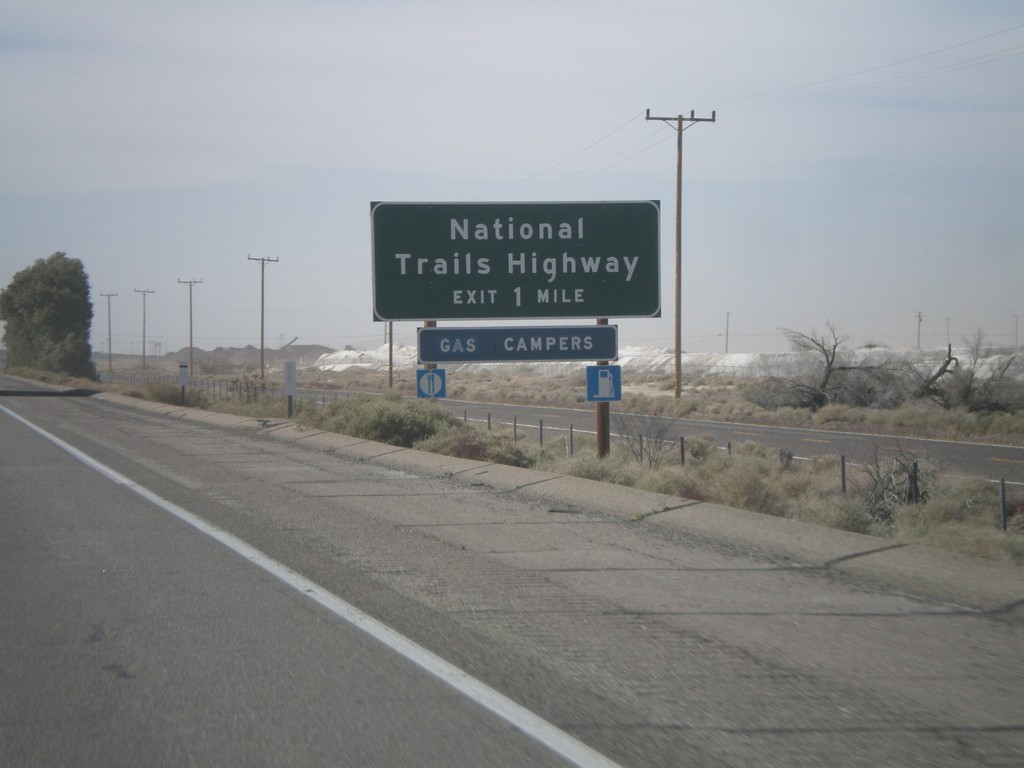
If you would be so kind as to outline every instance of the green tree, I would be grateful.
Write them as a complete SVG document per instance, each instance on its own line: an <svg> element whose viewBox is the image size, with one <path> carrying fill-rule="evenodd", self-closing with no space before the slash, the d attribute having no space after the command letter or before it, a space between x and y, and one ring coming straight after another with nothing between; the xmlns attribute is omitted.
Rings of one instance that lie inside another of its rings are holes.
<svg viewBox="0 0 1024 768"><path fill-rule="evenodd" d="M97 374L91 359L90 332L93 313L88 278L80 260L67 258L66 253L58 252L45 259L39 259L31 266L15 274L10 284L0 294L0 319L5 323L4 340L8 353L8 365L62 373L95 379Z"/></svg>

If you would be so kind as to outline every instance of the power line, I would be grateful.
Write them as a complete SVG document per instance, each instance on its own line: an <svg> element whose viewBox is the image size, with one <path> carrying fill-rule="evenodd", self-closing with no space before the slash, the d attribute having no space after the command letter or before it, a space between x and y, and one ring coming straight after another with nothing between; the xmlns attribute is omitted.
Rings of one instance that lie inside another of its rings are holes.
<svg viewBox="0 0 1024 768"><path fill-rule="evenodd" d="M885 64L879 65L854 72L797 85L725 100L727 104L764 98L829 84L899 66L908 63L933 56L1024 28L1024 23L965 41ZM1013 48L1004 50L1016 50Z"/></svg>
<svg viewBox="0 0 1024 768"><path fill-rule="evenodd" d="M625 154L638 147L651 141L653 137L657 137L658 133L652 133L618 152L598 162L580 170L560 180L538 189L543 190L565 186L571 183L581 181L601 173L649 151L671 138L666 136L631 154ZM621 158L614 162L615 158Z"/></svg>
<svg viewBox="0 0 1024 768"><path fill-rule="evenodd" d="M832 97L843 94L869 90L881 87L906 83L980 66L1008 58L1024 55L1024 46L1017 46L1002 51L956 62L937 66L924 70L893 76L885 79L872 81L867 83L855 84L822 93L797 96L772 103L779 105L803 102Z"/></svg>
<svg viewBox="0 0 1024 768"><path fill-rule="evenodd" d="M639 113L595 141L552 165L530 176L504 188L498 191L506 191L527 183L539 177L544 175L583 154L592 148L603 142L632 123L640 117Z"/></svg>

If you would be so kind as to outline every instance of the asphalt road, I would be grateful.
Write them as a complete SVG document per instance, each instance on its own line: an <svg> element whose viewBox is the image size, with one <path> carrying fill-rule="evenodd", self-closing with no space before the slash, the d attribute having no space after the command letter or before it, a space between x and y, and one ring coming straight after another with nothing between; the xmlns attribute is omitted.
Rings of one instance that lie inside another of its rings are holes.
<svg viewBox="0 0 1024 768"><path fill-rule="evenodd" d="M224 547L130 491L116 485L9 418L0 416L0 461L5 511L0 517L0 599L2 626L0 641L0 766L356 765L361 766L566 765L550 751L373 639Z"/></svg>
<svg viewBox="0 0 1024 768"><path fill-rule="evenodd" d="M275 439L268 431L230 429L88 398L0 397L0 649L0 765L425 765L820 766L1012 766L1024 764L1024 625L1016 608L982 612L767 556L664 526L586 508L554 507L530 495L352 460L304 441ZM446 682L329 607L342 600L459 671ZM474 690L494 691L540 720L522 721L489 707ZM101 475L14 417L18 415L110 470ZM486 687L452 688L463 676Z"/></svg>

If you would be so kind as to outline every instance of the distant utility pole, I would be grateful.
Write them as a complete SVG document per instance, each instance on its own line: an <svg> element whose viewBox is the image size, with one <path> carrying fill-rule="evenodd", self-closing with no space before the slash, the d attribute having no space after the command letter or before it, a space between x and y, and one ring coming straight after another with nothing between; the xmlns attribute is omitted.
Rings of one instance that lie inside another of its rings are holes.
<svg viewBox="0 0 1024 768"><path fill-rule="evenodd" d="M923 318L923 314L919 311L917 314L917 343L916 347L919 351L921 348L921 326Z"/></svg>
<svg viewBox="0 0 1024 768"><path fill-rule="evenodd" d="M680 114L674 117L664 117L652 116L647 108L646 120L657 120L673 126L677 133L676 193L675 256L675 384L674 398L681 398L681 380L682 376L681 355L681 272L682 268L681 245L681 201L682 179L682 134L685 129L698 122L716 122L716 114L713 110L710 118L696 118L693 109L689 117Z"/></svg>
<svg viewBox="0 0 1024 768"><path fill-rule="evenodd" d="M111 297L117 296L117 293L101 293L100 295L107 298L108 314L108 372L113 373L112 362L112 343L111 320Z"/></svg>
<svg viewBox="0 0 1024 768"><path fill-rule="evenodd" d="M276 263L280 259L268 257L256 258L248 256L248 260L257 261L261 263L261 297L260 320L260 377L262 382L264 378L264 319L265 297L265 267L268 262Z"/></svg>
<svg viewBox="0 0 1024 768"><path fill-rule="evenodd" d="M193 307L192 300L193 286L202 283L202 279L184 280L179 279L177 283L188 285L189 291L189 353L188 366L189 377L194 376L193 359Z"/></svg>
<svg viewBox="0 0 1024 768"><path fill-rule="evenodd" d="M135 292L142 294L143 303L142 324L142 370L146 370L146 353L145 349L146 343L146 298L147 294L155 293L155 289L134 289Z"/></svg>
<svg viewBox="0 0 1024 768"><path fill-rule="evenodd" d="M726 317L725 342L725 353L728 354L729 350L729 338L730 312L727 312Z"/></svg>

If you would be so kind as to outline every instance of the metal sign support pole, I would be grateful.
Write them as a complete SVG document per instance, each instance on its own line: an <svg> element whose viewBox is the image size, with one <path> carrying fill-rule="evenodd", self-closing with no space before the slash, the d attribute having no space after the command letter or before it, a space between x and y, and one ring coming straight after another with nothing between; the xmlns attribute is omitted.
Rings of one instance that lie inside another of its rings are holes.
<svg viewBox="0 0 1024 768"><path fill-rule="evenodd" d="M610 451L610 402L596 402L596 424L597 446L597 458L602 459L609 455ZM608 325L608 318L599 318L595 321L597 325ZM608 365L609 361L597 361L597 365Z"/></svg>

